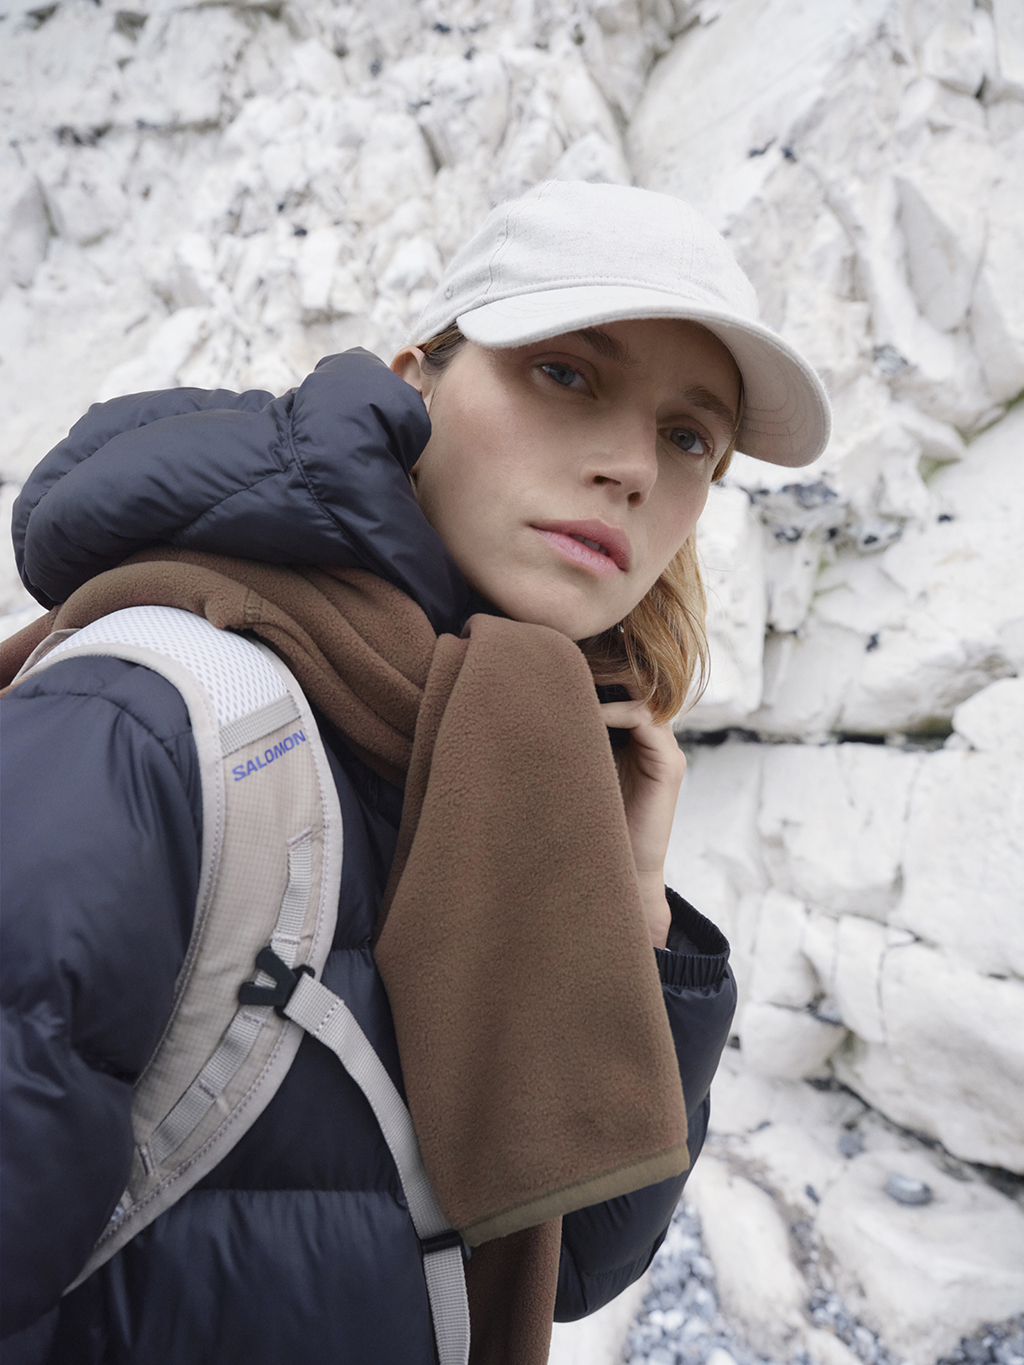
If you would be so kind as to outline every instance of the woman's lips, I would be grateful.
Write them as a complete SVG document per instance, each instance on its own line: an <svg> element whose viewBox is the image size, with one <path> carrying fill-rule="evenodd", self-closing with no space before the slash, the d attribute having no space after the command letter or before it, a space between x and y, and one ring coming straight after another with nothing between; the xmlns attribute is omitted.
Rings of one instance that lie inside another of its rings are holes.
<svg viewBox="0 0 1024 1365"><path fill-rule="evenodd" d="M623 533L596 522L576 523L549 523L532 527L550 546L571 563L599 576L615 576L628 569L630 550L628 538Z"/></svg>

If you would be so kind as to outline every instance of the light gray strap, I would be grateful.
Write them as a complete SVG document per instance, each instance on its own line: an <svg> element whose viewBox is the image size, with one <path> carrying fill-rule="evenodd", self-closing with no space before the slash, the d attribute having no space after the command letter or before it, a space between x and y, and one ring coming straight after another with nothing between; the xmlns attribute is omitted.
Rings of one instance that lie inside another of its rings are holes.
<svg viewBox="0 0 1024 1365"><path fill-rule="evenodd" d="M299 718L300 712L297 704L291 695L284 695L257 710L241 716L221 727L220 732L222 754L225 758L241 747L254 742L291 721Z"/></svg>
<svg viewBox="0 0 1024 1365"><path fill-rule="evenodd" d="M470 1323L462 1246L451 1246L442 1250L424 1253L424 1270L435 1333L439 1365L468 1365L470 1343Z"/></svg>
<svg viewBox="0 0 1024 1365"><path fill-rule="evenodd" d="M436 1202L424 1168L417 1138L409 1112L387 1071L344 1001L310 976L302 975L283 1012L336 1054L370 1103L396 1164L417 1236L423 1242L450 1229L448 1222ZM470 1336L469 1311L461 1246L424 1251L424 1268L436 1338L440 1365L468 1365Z"/></svg>
<svg viewBox="0 0 1024 1365"><path fill-rule="evenodd" d="M270 943L278 957L290 967L294 966L309 903L313 875L312 828L307 828L288 840L288 879L279 914Z"/></svg>
<svg viewBox="0 0 1024 1365"><path fill-rule="evenodd" d="M270 1012L267 1007L249 1007L238 1011L208 1062L180 1099L153 1132L148 1143L139 1152L146 1166L159 1166L188 1138L205 1116L248 1056Z"/></svg>
<svg viewBox="0 0 1024 1365"><path fill-rule="evenodd" d="M191 1135L243 1064L270 1014L268 1006L250 1006L239 1008L206 1064L179 1100L152 1133L148 1143L139 1151L144 1164L159 1166ZM288 839L288 880L271 941L274 950L289 968L294 965L311 891L312 871L311 827ZM256 985L273 985L272 978L261 971L256 975Z"/></svg>

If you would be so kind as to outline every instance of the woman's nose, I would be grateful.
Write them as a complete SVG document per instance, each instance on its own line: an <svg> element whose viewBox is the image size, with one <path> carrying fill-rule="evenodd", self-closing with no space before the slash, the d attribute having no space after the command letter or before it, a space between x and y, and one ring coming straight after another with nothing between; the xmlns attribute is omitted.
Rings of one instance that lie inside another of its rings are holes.
<svg viewBox="0 0 1024 1365"><path fill-rule="evenodd" d="M632 507L642 506L650 495L658 476L657 434L655 430L634 430L607 436L598 449L585 460L583 473L586 483L607 488L609 492Z"/></svg>

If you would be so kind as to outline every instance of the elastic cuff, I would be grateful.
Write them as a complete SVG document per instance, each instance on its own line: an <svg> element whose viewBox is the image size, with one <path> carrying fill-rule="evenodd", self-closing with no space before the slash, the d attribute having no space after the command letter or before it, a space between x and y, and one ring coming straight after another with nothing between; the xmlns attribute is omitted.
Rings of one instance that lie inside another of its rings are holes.
<svg viewBox="0 0 1024 1365"><path fill-rule="evenodd" d="M680 988L714 986L725 976L730 950L727 939L714 924L670 888L665 889L672 914L672 924L669 931L667 948L654 950L662 985Z"/></svg>

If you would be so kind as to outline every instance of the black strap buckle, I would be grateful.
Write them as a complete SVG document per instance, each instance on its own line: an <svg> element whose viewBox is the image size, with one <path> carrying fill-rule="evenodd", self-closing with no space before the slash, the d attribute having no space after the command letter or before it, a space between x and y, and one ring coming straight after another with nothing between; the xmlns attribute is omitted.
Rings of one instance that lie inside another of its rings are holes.
<svg viewBox="0 0 1024 1365"><path fill-rule="evenodd" d="M284 1009L297 986L301 975L315 976L314 969L307 964L301 964L293 970L276 954L271 946L267 945L258 952L256 959L256 967L272 977L275 984L271 986L264 986L252 981L243 982L239 988L237 998L242 1005L272 1006L280 1017L287 1017Z"/></svg>
<svg viewBox="0 0 1024 1365"><path fill-rule="evenodd" d="M424 1256L458 1246L462 1250L463 1259L467 1261L471 1258L471 1250L456 1230L449 1229L420 1240L421 1251Z"/></svg>

